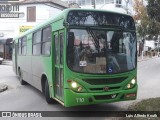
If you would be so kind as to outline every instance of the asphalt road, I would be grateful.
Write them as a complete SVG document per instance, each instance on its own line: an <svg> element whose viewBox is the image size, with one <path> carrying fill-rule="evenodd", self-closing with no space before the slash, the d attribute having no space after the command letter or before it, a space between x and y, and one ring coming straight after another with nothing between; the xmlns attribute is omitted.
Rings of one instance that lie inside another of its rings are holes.
<svg viewBox="0 0 160 120"><path fill-rule="evenodd" d="M45 99L41 92L29 85L22 86L19 82L12 69L11 62L7 62L2 65L0 65L0 83L7 84L8 86L8 90L4 91L5 92L0 93L0 111L78 111L89 110L102 111L100 110L109 111L118 111L127 110L128 106L134 102L140 101L140 100L148 98L160 97L160 86L159 88L160 82L160 72L159 74L160 68L160 58L156 58L145 61L138 62L138 78L137 76L139 88L138 89L138 96L137 100L131 101L127 101L114 103L104 104L95 105L83 106L68 108L63 107L63 106L58 103L57 104L49 105L45 102ZM95 118L87 118L87 120L93 119L97 119ZM59 120L64 119L63 116L62 118L58 118ZM102 117L98 119L107 119ZM68 118L70 120L75 118ZM80 118L76 118L77 119L82 119Z"/></svg>
<svg viewBox="0 0 160 120"><path fill-rule="evenodd" d="M155 58L145 61L139 62L138 65L138 86L139 84L138 93L138 100L150 98L160 97L160 85L159 87L160 83L160 57L156 58Z"/></svg>

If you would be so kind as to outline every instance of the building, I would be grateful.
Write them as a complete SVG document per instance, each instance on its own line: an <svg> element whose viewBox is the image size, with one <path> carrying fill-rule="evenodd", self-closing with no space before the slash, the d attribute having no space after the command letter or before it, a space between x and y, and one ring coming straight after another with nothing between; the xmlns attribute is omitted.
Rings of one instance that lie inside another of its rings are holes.
<svg viewBox="0 0 160 120"><path fill-rule="evenodd" d="M100 9L112 11L117 12L131 14L133 14L133 5L132 0L63 0L61 1L66 1L69 3L67 4L76 3L82 8L94 8L94 1L95 3L95 7L96 9Z"/></svg>
<svg viewBox="0 0 160 120"><path fill-rule="evenodd" d="M19 17L15 18L2 18L2 15L0 14L1 15L0 22L0 56L7 59L10 55L9 56L7 55L11 53L6 53L4 52L9 51L10 47L6 46L6 42L7 38L9 40L15 37L29 29L38 24L51 17L53 17L60 13L63 9L67 8L68 6L65 2L58 0L25 0L17 3L16 4L16 8L11 11L12 12L17 12L19 13ZM13 11L16 9L18 11ZM1 10L0 12L2 12Z"/></svg>

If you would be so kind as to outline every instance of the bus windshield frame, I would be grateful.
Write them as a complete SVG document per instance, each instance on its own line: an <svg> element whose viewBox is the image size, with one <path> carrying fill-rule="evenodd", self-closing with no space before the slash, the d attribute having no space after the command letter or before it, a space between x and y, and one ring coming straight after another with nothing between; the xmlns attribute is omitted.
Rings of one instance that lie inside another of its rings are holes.
<svg viewBox="0 0 160 120"><path fill-rule="evenodd" d="M76 10L74 11L70 11L67 18L67 22L69 26L68 28L67 55L67 64L70 69L71 70L75 72L81 73L92 74L116 74L130 71L135 69L137 64L136 61L137 57L136 56L136 37L135 26L133 18L130 16L121 14L106 12L94 11L80 11ZM75 39L71 41L69 37L71 32L73 36L72 38ZM88 60L82 59L84 55L90 58ZM102 50L102 46L104 47Z"/></svg>

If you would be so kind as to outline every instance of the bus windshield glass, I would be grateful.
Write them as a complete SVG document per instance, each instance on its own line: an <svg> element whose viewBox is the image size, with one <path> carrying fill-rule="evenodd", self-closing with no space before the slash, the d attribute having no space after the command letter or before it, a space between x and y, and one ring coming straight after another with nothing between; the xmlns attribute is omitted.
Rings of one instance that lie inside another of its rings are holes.
<svg viewBox="0 0 160 120"><path fill-rule="evenodd" d="M72 40L68 38L68 43L67 52L68 50L67 56L67 60L69 68L74 71L82 73L104 74L109 74L120 73L132 70L136 67L136 33L134 32L130 32L118 30L100 30L88 28L89 29L83 28L85 29L70 29L68 34L70 35L68 36L72 35Z"/></svg>

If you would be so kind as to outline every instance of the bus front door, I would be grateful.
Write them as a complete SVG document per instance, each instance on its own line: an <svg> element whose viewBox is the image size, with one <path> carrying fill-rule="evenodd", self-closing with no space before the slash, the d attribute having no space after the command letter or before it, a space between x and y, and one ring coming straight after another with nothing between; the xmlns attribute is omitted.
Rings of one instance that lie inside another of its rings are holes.
<svg viewBox="0 0 160 120"><path fill-rule="evenodd" d="M55 82L55 97L60 100L63 101L63 44L64 36L63 38L64 34L63 31L58 31L60 32L56 32L54 35L54 53L55 69L55 80L54 78Z"/></svg>

